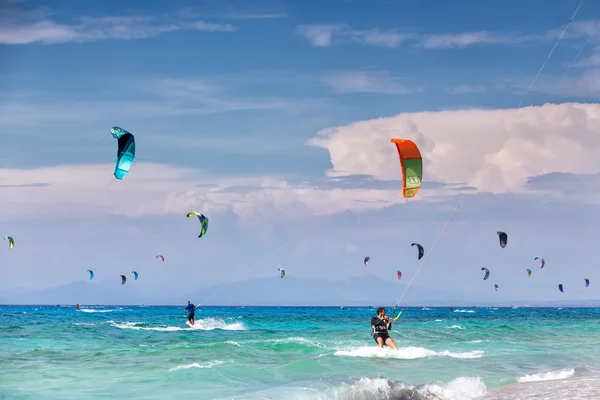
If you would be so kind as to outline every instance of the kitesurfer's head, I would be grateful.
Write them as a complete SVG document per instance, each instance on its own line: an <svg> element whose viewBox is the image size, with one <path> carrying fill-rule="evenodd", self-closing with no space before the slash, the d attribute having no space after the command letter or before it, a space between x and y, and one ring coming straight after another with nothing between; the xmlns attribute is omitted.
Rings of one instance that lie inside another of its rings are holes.
<svg viewBox="0 0 600 400"><path fill-rule="evenodd" d="M382 316L385 315L386 311L386 309L382 307L381 307L377 309L377 314L378 316Z"/></svg>
<svg viewBox="0 0 600 400"><path fill-rule="evenodd" d="M188 300L187 303L190 304L190 300Z"/></svg>

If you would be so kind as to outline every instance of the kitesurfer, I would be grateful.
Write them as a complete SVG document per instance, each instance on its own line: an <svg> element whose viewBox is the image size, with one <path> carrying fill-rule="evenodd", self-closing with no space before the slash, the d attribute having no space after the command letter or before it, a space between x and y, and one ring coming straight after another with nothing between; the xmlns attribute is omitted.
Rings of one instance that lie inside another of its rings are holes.
<svg viewBox="0 0 600 400"><path fill-rule="evenodd" d="M185 308L185 311L188 315L188 320L192 326L194 323L195 310L197 307L188 300L187 305Z"/></svg>
<svg viewBox="0 0 600 400"><path fill-rule="evenodd" d="M386 312L386 308L381 307L377 309L377 316L371 318L371 323L373 331L373 338L381 349L384 345L388 346L398 351L398 349L393 340L389 335L388 331L392 326L392 318L385 316Z"/></svg>

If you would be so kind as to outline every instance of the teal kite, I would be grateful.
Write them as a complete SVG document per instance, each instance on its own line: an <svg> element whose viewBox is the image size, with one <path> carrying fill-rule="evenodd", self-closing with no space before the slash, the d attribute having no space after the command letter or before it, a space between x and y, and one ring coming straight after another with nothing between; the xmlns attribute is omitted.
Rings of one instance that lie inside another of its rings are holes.
<svg viewBox="0 0 600 400"><path fill-rule="evenodd" d="M14 247L14 241L13 237L9 236L4 236L4 240L8 240L9 242L9 249L13 249Z"/></svg>
<svg viewBox="0 0 600 400"><path fill-rule="evenodd" d="M90 281L91 280L94 278L94 272L92 270L87 270L87 271L89 274Z"/></svg>
<svg viewBox="0 0 600 400"><path fill-rule="evenodd" d="M138 273L136 271L132 271L132 272L134 275L134 279L137 280L138 280Z"/></svg>
<svg viewBox="0 0 600 400"><path fill-rule="evenodd" d="M124 129L117 127L113 127L111 131L112 136L118 140L118 147L116 163L114 173L115 178L120 180L124 178L129 171L135 159L135 140L133 135Z"/></svg>

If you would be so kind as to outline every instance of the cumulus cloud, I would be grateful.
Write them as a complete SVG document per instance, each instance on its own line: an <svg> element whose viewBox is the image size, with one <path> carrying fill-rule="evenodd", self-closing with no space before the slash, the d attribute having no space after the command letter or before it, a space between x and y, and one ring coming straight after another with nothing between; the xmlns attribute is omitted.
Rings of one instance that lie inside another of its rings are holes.
<svg viewBox="0 0 600 400"><path fill-rule="evenodd" d="M546 104L540 107L529 107L516 110L464 110L399 114L395 117L357 122L344 126L321 131L309 144L327 149L333 166L326 174L337 177L358 174L368 174L380 179L393 179L399 176L398 157L395 148L390 143L391 137L401 137L413 140L420 148L425 166L424 180L444 182L461 182L482 191L490 191L495 193L524 190L528 177L552 172L591 173L600 172L600 165L596 157L600 148L600 134L597 129L600 117L600 104L565 103L560 105Z"/></svg>

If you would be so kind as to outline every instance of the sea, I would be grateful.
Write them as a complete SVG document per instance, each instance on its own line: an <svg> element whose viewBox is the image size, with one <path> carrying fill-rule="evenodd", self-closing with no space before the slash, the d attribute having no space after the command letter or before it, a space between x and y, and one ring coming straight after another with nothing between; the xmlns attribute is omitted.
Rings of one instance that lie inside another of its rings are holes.
<svg viewBox="0 0 600 400"><path fill-rule="evenodd" d="M0 399L128 399L333 399L372 400L569 399L600 399L600 309L568 308L450 308L418 307L406 308L390 332L400 351L378 348L371 335L370 319L377 311L370 307L198 307L196 314L196 326L188 328L183 304L179 306L81 306L80 311L73 306L0 306Z"/></svg>

